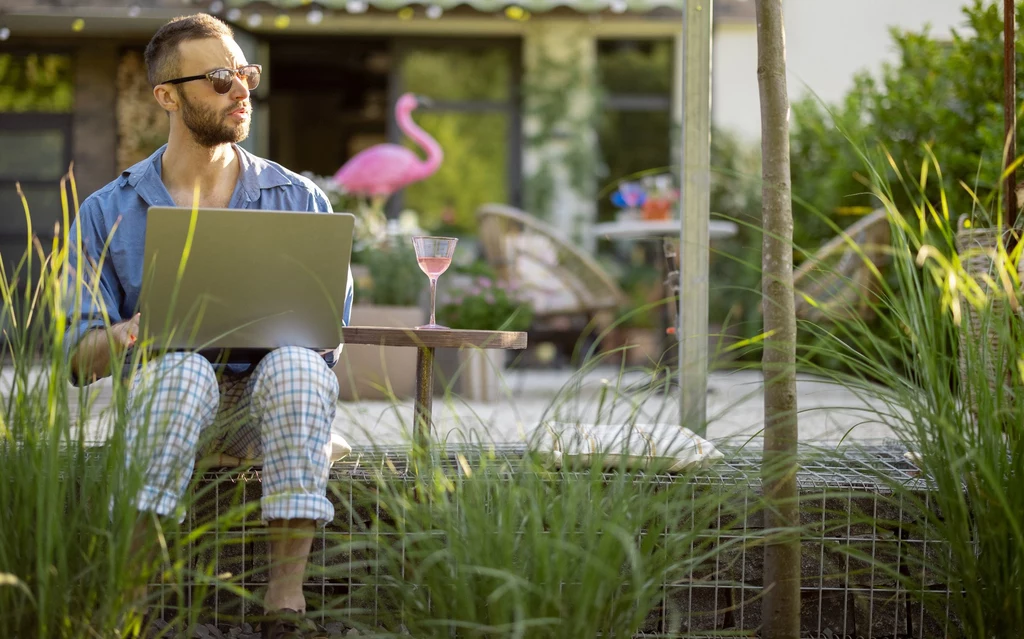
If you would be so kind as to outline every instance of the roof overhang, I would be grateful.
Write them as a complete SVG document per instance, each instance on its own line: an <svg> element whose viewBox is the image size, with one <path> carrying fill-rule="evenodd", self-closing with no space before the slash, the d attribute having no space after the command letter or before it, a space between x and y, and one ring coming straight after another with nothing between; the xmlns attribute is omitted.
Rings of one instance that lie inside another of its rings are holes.
<svg viewBox="0 0 1024 639"><path fill-rule="evenodd" d="M96 37L149 35L170 18L194 11L204 11L219 16L238 28L261 34L288 31L296 33L349 33L364 32L429 33L437 28L436 18L444 17L445 31L517 34L526 26L522 23L533 17L549 20L578 20L585 15L599 29L644 32L643 29L677 28L688 0L67 0L57 3L50 0L0 0L0 20L18 34ZM715 23L753 23L754 0L712 0Z"/></svg>
<svg viewBox="0 0 1024 639"><path fill-rule="evenodd" d="M370 9L391 12L409 8L424 8L436 7L444 12L464 7L483 13L502 13L514 8L533 13L543 13L562 8L581 13L645 13L659 9L682 10L685 0L315 0L221 0L226 7L255 8L260 6L285 10L296 9L307 10L314 8L360 14Z"/></svg>

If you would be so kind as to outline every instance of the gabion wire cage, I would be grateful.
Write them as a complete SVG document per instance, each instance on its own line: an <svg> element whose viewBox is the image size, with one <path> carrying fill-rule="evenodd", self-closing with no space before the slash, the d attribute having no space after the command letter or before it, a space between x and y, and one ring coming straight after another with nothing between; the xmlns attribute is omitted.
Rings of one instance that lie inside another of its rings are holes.
<svg viewBox="0 0 1024 639"><path fill-rule="evenodd" d="M801 500L802 545L801 626L803 637L860 637L878 639L947 637L955 623L949 616L949 588L921 562L907 562L907 556L945 558L942 539L929 538L918 508L893 491L892 485L901 485L929 509L928 487L898 445L887 445L849 450L841 455L803 456L797 479ZM388 464L394 481L413 482L408 451L402 448L357 450L332 468L329 494L338 507L347 498L354 508L338 508L339 517L316 534L304 588L311 617L326 624L330 607L343 600L360 611L362 624L378 628L401 627L403 614L380 579L372 579L376 540L367 536L363 545L353 543L373 515L380 515L380 504L364 498L373 491L358 490L370 481L372 469ZM689 637L756 636L762 620L764 546L739 544L681 578L660 584L660 603L651 613L637 637ZM726 458L711 468L687 477L691 490L727 491L740 501L739 516L721 513L719 530L707 532L720 544L736 538L758 538L764 527L763 513L747 507L760 491L760 451L726 451ZM248 591L258 591L267 585L267 545L257 509L229 533L214 529L204 535L218 535L216 557L207 557L216 573L240 574L238 584ZM182 528L187 532L224 509L257 502L261 494L261 472L257 469L209 469L196 479L195 490L208 490L188 515ZM241 624L260 615L253 603L229 592L215 591L193 603L204 606L209 624ZM876 566L881 560L901 574L917 569L928 592L909 592L896 578ZM459 472L458 455L469 456L480 449L449 447L439 461L451 472ZM637 481L666 485L680 480L673 475L638 474ZM512 460L527 453L522 447L508 446L493 452ZM922 595L944 603L945 615L921 604ZM191 605L193 597L187 595L181 604ZM854 514L868 515L873 524ZM390 575L400 581L405 575Z"/></svg>

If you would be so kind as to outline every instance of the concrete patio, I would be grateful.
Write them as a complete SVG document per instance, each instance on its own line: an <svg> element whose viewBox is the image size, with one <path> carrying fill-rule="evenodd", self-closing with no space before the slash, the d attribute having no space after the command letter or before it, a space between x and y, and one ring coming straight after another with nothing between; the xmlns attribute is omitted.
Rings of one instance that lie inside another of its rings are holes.
<svg viewBox="0 0 1024 639"><path fill-rule="evenodd" d="M434 397L433 410L436 437L452 442L518 443L543 420L609 424L638 423L679 423L679 396L645 386L643 371L619 372L618 368L598 368L583 374L568 370L507 370L500 399L494 402L470 402L454 395ZM801 376L798 382L798 403L801 441L808 443L847 442L865 445L881 443L894 437L892 429L879 417L892 411L879 399L861 397L846 388L820 378ZM759 371L723 371L710 373L707 412L709 422L706 438L718 444L738 445L758 435L764 424L763 399L764 381ZM412 398L393 401L339 401L333 431L354 446L406 444L412 422L413 404ZM104 423L110 415L110 380L103 380L83 389L72 391L68 401L77 403L79 392L87 394L92 407L87 424L90 440L101 440Z"/></svg>

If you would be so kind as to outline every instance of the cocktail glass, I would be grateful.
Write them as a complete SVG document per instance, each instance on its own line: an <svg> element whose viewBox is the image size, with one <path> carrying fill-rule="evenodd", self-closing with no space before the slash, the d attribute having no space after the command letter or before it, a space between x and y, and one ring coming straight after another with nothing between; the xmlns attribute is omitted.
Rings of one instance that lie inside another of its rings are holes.
<svg viewBox="0 0 1024 639"><path fill-rule="evenodd" d="M449 268L457 242L457 238L430 236L414 236L412 240L419 267L429 277L431 296L430 319L428 324L416 327L418 329L440 329L444 330L449 328L436 323L435 316L436 284L439 277Z"/></svg>

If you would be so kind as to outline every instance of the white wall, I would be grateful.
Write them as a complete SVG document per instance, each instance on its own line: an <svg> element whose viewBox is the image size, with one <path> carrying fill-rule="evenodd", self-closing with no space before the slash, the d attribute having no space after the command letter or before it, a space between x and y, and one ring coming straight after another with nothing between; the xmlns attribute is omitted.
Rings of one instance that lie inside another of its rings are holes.
<svg viewBox="0 0 1024 639"><path fill-rule="evenodd" d="M757 54L756 27L752 24L727 24L716 27L712 37L712 120L714 125L735 130L750 138L757 138L760 133L759 90L756 76Z"/></svg>
<svg viewBox="0 0 1024 639"><path fill-rule="evenodd" d="M839 100L850 87L854 73L863 69L878 73L883 62L895 60L895 51L889 32L891 26L918 31L928 25L934 36L947 36L951 28L964 29L964 17L960 9L968 0L783 0L785 25L789 94L793 100L812 90L822 100L831 103ZM734 129L754 140L760 133L758 91L756 72L756 33L753 25L723 25L715 31L713 79L713 119L716 125Z"/></svg>

